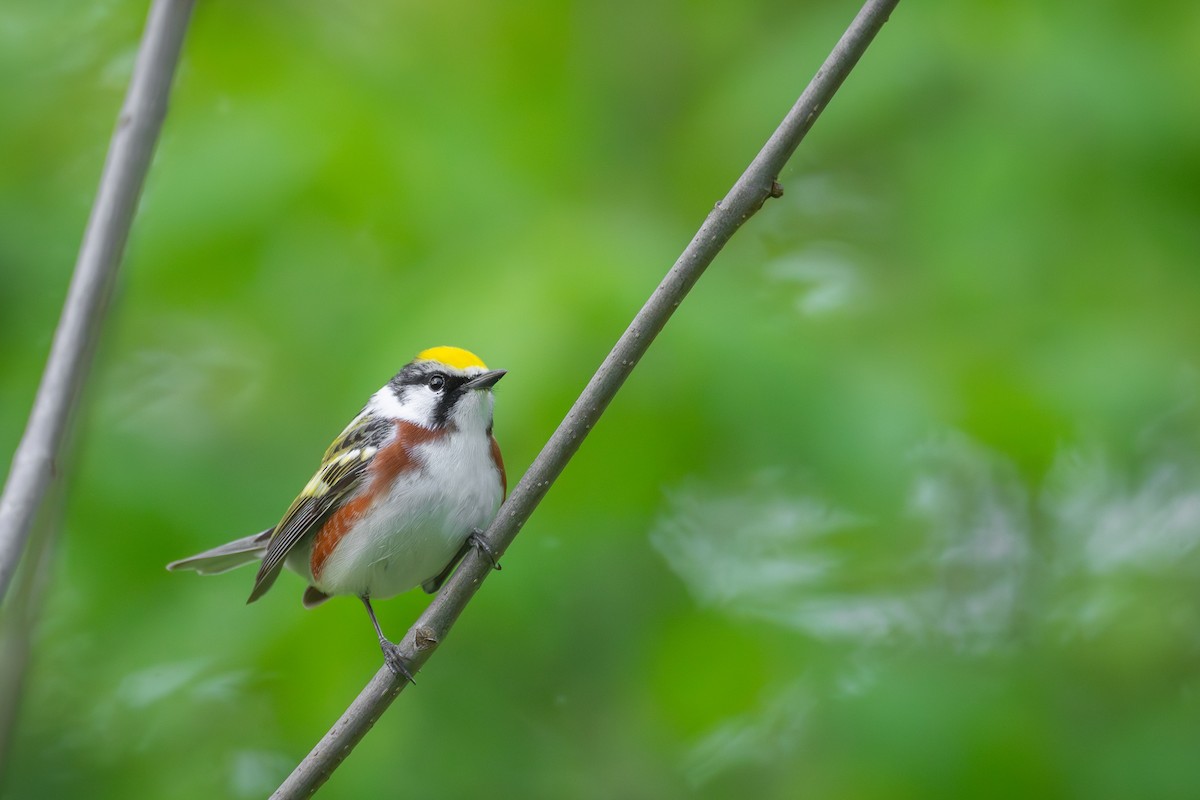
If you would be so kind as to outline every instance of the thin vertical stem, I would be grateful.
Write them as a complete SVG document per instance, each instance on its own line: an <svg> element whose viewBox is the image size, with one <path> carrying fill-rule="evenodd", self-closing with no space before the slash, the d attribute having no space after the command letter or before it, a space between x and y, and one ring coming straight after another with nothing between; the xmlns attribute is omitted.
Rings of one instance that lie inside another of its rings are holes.
<svg viewBox="0 0 1200 800"><path fill-rule="evenodd" d="M133 218L166 111L172 81L195 0L155 0L152 4L129 87L116 126L53 343L24 435L15 453L0 502L0 603L4 600L56 468L90 363Z"/></svg>

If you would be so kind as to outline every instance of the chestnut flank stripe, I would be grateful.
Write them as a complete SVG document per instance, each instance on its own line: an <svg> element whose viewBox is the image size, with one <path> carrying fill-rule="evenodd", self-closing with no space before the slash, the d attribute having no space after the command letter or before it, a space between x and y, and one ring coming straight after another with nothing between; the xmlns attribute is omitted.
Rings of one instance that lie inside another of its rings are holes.
<svg viewBox="0 0 1200 800"><path fill-rule="evenodd" d="M315 536L310 561L310 566L314 581L318 581L325 562L334 551L342 539L369 510L377 497L389 488L401 474L416 467L413 451L415 447L443 436L444 432L431 430L410 422L397 420L395 424L396 435L376 453L368 469L369 481L362 490L341 506L326 521Z"/></svg>
<svg viewBox="0 0 1200 800"><path fill-rule="evenodd" d="M507 481L505 468L498 443L494 436L490 436L490 440L491 456L500 476L502 484L502 501L507 495Z"/></svg>

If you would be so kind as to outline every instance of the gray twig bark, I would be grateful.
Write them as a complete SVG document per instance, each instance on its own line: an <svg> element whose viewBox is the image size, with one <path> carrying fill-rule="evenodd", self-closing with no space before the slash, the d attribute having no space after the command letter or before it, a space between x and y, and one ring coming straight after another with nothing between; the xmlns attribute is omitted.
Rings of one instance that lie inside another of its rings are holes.
<svg viewBox="0 0 1200 800"><path fill-rule="evenodd" d="M679 304L727 241L770 198L783 192L776 180L786 162L900 0L868 0L787 116L725 198L715 208L593 376L586 388L511 494L485 535L495 553L503 554ZM338 721L273 794L275 800L310 797L346 757L407 684L383 666ZM429 658L490 572L490 561L473 550L399 644L414 673Z"/></svg>
<svg viewBox="0 0 1200 800"><path fill-rule="evenodd" d="M90 362L124 248L166 110L171 85L194 0L155 0L151 7L130 84L113 136L60 320L24 435L15 453L0 503L0 599L2 603L18 566L36 516L52 480Z"/></svg>

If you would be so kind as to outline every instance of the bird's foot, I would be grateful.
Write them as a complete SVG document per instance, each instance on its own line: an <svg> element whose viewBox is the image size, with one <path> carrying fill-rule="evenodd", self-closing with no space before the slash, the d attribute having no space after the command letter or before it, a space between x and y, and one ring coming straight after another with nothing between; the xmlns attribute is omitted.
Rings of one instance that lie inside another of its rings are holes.
<svg viewBox="0 0 1200 800"><path fill-rule="evenodd" d="M491 564L494 570L500 570L501 566L492 547L486 540L483 535L484 531L476 527L467 538L467 543L481 551Z"/></svg>
<svg viewBox="0 0 1200 800"><path fill-rule="evenodd" d="M401 654L401 650L399 646L385 639L381 639L380 646L384 656L385 663L392 672L396 675L404 677L410 683L415 684L415 680L412 673L409 668L407 660Z"/></svg>

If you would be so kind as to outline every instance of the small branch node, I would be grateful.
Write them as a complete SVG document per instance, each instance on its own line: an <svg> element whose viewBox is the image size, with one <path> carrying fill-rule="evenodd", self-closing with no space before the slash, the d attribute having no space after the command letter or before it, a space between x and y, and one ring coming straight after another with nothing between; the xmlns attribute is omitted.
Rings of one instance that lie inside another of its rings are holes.
<svg viewBox="0 0 1200 800"><path fill-rule="evenodd" d="M439 639L436 631L429 627L421 625L417 627L414 632L414 643L418 651L427 651L436 647L439 643Z"/></svg>

